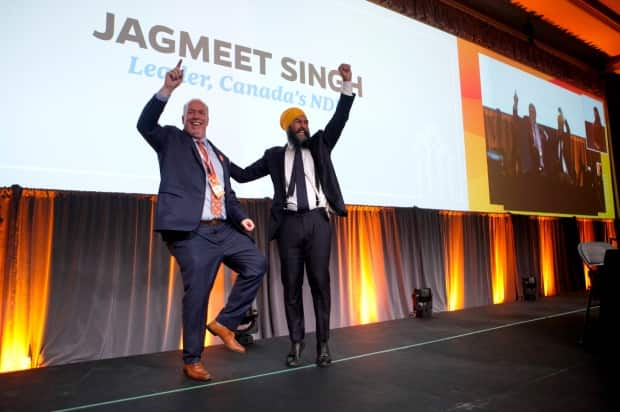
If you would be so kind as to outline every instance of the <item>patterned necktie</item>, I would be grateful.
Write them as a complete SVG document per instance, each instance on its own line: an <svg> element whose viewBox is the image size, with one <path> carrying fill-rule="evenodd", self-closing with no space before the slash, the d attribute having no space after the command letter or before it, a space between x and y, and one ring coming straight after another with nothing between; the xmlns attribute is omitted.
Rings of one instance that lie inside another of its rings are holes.
<svg viewBox="0 0 620 412"><path fill-rule="evenodd" d="M211 206L211 214L216 218L222 218L222 202L223 198L222 194L217 195L216 190L223 190L214 167L210 159L203 140L197 140L197 145L202 157L207 173L209 183L211 200L210 204Z"/></svg>
<svg viewBox="0 0 620 412"><path fill-rule="evenodd" d="M297 211L302 212L308 211L309 209L303 162L301 150L298 146L295 150L293 169L287 193L287 197L291 197L295 188L296 188L297 202Z"/></svg>

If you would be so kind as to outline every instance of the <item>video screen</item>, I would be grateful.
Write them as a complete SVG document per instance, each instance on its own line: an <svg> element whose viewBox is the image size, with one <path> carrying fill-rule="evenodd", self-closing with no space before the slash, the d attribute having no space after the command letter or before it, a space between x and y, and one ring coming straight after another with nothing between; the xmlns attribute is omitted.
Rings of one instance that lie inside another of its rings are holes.
<svg viewBox="0 0 620 412"><path fill-rule="evenodd" d="M206 136L237 165L246 166L261 157L267 148L286 144L286 136L279 126L280 113L290 106L298 106L307 113L311 133L324 128L334 111L340 92L339 63L351 63L355 99L348 122L331 156L347 204L413 207L447 210L506 211L612 217L613 206L604 101L439 30L368 2L349 0L318 0L301 4L278 1L189 1L173 9L164 0L136 1L105 0L94 4L69 0L50 2L28 0L21 2L4 2L0 7L2 69L7 79L0 114L4 132L0 136L0 186L20 185L33 188L155 194L159 187L157 155L135 129L143 105L160 89L166 72L182 58L186 79L167 103L159 124L180 126L184 103L198 97L209 105L210 121ZM240 198L266 198L274 193L269 177L254 182L232 185Z"/></svg>
<svg viewBox="0 0 620 412"><path fill-rule="evenodd" d="M478 197L476 210L501 211L606 217L613 217L613 200L609 153L607 149L607 132L604 102L576 88L474 45L460 41L462 69L463 90L463 99L469 101L470 112L465 111L465 127L470 133L470 139L479 139L481 144L467 152L468 162L481 161L486 169L484 181Z"/></svg>

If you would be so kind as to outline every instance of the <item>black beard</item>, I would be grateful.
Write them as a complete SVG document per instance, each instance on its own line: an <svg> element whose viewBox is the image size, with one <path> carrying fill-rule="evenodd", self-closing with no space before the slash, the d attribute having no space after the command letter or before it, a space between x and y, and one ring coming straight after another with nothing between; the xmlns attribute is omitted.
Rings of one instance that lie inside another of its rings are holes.
<svg viewBox="0 0 620 412"><path fill-rule="evenodd" d="M307 148L309 144L310 135L308 129L303 129L305 139L300 141L300 138L289 128L287 131L287 138L289 143L295 147L298 147Z"/></svg>

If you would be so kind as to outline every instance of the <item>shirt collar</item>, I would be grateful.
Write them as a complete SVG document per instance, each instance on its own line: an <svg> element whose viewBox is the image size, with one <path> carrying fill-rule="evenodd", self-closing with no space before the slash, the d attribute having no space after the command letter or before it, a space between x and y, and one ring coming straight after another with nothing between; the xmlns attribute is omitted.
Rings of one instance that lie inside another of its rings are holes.
<svg viewBox="0 0 620 412"><path fill-rule="evenodd" d="M295 151L296 147L296 146L289 142L287 142L285 147L287 151L288 150ZM303 150L310 150L309 146L305 147L301 146L303 147L299 147Z"/></svg>

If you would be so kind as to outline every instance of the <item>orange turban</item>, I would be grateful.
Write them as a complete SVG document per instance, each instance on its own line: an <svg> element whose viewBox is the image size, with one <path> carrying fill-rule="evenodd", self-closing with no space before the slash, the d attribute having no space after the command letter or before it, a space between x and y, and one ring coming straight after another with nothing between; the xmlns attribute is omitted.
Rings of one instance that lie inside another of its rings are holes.
<svg viewBox="0 0 620 412"><path fill-rule="evenodd" d="M295 119L300 116L305 116L303 110L297 107L292 107L287 109L281 114L280 121L280 125L282 129L286 131L290 125L293 121Z"/></svg>

